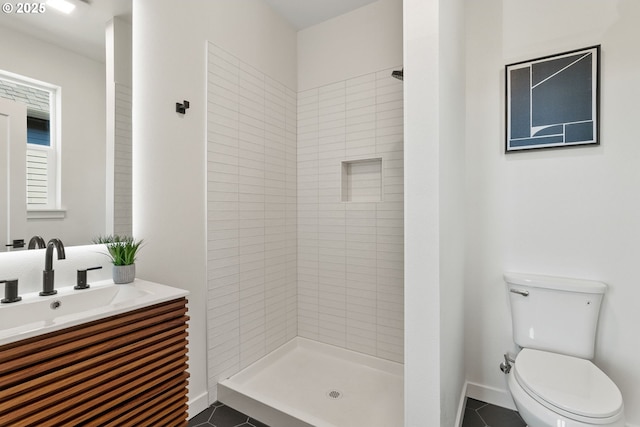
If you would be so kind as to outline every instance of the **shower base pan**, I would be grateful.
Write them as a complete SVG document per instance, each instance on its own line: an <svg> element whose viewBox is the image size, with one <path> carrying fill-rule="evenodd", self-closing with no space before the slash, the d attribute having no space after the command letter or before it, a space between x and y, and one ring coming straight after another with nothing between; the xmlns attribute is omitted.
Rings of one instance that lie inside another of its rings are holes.
<svg viewBox="0 0 640 427"><path fill-rule="evenodd" d="M218 400L272 427L351 427L355 426L380 427L395 427L403 425L403 365L393 362L306 339L297 337L238 373L218 384Z"/></svg>

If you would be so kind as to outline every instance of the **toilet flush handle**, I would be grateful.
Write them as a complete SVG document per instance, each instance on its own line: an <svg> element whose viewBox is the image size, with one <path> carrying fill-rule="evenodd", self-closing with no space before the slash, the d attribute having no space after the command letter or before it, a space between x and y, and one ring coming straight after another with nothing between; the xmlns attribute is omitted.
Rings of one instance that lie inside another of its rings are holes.
<svg viewBox="0 0 640 427"><path fill-rule="evenodd" d="M499 364L500 369L503 373L508 374L509 374L512 368L512 364L516 362L515 361L508 353L504 353L504 362Z"/></svg>
<svg viewBox="0 0 640 427"><path fill-rule="evenodd" d="M521 295L525 297L528 297L529 295L529 291L525 290L513 289L514 288L510 289L510 292L513 293Z"/></svg>

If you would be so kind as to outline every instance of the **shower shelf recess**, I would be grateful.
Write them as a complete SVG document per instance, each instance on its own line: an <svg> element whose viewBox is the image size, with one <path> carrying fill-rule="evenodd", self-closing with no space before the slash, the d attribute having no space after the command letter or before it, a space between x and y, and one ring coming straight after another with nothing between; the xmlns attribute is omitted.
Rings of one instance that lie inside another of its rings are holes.
<svg viewBox="0 0 640 427"><path fill-rule="evenodd" d="M382 158L368 158L366 159L348 160L342 161L341 168L341 202L381 202L383 193Z"/></svg>

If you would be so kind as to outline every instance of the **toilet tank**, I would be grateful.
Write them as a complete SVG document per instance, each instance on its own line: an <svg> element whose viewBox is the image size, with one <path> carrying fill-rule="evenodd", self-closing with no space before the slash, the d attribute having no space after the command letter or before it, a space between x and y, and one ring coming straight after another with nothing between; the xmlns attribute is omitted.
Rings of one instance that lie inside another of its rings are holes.
<svg viewBox="0 0 640 427"><path fill-rule="evenodd" d="M509 292L514 342L521 347L549 351L589 359L593 359L596 333L601 302L607 287L603 282L508 272L503 275Z"/></svg>

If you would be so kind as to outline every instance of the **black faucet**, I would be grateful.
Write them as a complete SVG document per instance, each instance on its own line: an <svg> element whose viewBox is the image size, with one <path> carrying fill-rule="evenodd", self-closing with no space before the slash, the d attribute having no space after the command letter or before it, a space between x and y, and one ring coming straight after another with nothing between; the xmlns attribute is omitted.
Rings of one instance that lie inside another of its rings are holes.
<svg viewBox="0 0 640 427"><path fill-rule="evenodd" d="M91 286L87 283L87 271L93 270L102 269L102 266L97 266L95 267L87 268L83 270L77 270L77 283L74 287L74 289L78 290L87 289Z"/></svg>
<svg viewBox="0 0 640 427"><path fill-rule="evenodd" d="M5 297L0 302L3 304L7 303L11 303L20 301L23 297L18 296L18 279L12 279L10 280L0 280L0 284L5 283Z"/></svg>
<svg viewBox="0 0 640 427"><path fill-rule="evenodd" d="M38 295L47 296L56 294L57 292L54 288L53 252L54 247L56 248L58 260L66 259L64 246L61 240L57 238L53 238L47 243L45 258L45 268L43 272L43 291Z"/></svg>
<svg viewBox="0 0 640 427"><path fill-rule="evenodd" d="M28 244L28 248L29 250L38 248L39 249L44 249L46 246L44 239L40 236L36 235L31 238Z"/></svg>

